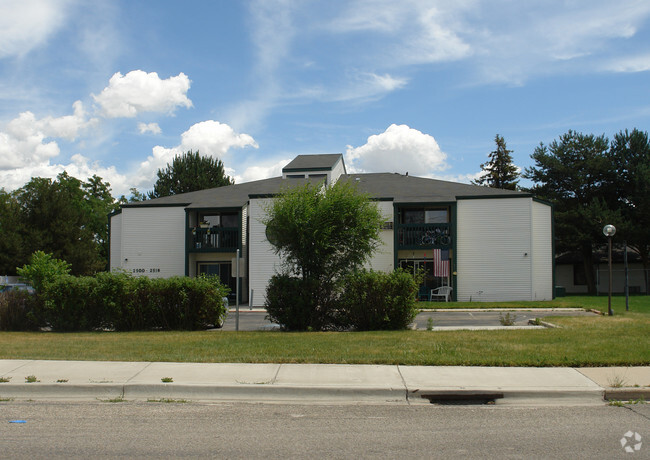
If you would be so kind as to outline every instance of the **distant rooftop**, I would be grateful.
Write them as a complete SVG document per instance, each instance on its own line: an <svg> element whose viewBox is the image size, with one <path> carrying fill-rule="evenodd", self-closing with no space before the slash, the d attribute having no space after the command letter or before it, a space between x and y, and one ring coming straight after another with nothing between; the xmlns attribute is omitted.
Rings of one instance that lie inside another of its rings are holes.
<svg viewBox="0 0 650 460"><path fill-rule="evenodd" d="M296 158L283 168L282 173L302 171L323 171L330 170L340 161L342 161L342 154L317 154L313 155L298 155Z"/></svg>

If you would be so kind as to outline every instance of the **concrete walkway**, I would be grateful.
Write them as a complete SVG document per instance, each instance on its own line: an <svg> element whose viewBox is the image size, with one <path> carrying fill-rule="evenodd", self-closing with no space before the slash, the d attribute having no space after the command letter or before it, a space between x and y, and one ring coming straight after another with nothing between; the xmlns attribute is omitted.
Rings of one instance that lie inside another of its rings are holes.
<svg viewBox="0 0 650 460"><path fill-rule="evenodd" d="M155 400L224 401L316 403L377 403L408 404L491 402L498 404L603 404L605 399L650 399L650 367L614 368L517 368L373 365L195 363L58 361L40 360L0 360L0 399L33 400Z"/></svg>

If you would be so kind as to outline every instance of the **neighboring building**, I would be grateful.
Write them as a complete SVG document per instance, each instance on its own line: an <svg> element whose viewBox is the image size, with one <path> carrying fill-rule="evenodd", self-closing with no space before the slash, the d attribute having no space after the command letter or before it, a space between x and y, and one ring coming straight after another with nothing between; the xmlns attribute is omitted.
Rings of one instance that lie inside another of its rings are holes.
<svg viewBox="0 0 650 460"><path fill-rule="evenodd" d="M427 274L422 293L439 286L451 286L453 300L471 301L550 300L553 295L553 275L552 208L525 193L389 173L347 174L342 154L299 155L284 168L280 177L182 194L124 205L110 220L110 267L124 269L135 274L153 277L167 277L175 275L196 276L201 273L216 274L235 291L236 251L240 249L240 301L247 302L250 293L254 292L252 304L263 306L268 279L281 268L281 261L266 238L262 218L269 200L284 188L306 181L324 181L328 186L340 180L352 182L376 199L385 219L381 234L383 245L367 264L374 269L388 271L401 267L411 270L424 269Z"/></svg>
<svg viewBox="0 0 650 460"><path fill-rule="evenodd" d="M579 254L575 253L560 254L556 259L556 285L568 294L588 294L585 266ZM628 290L629 294L648 294L650 275L643 267L640 256L628 246L627 254L628 264L627 263ZM609 274L608 253L606 249L602 249L594 253L594 263L592 267L593 275L595 280L597 293L607 295L609 290ZM612 293L617 294L625 294L625 275L624 252L623 247L615 247L612 252Z"/></svg>

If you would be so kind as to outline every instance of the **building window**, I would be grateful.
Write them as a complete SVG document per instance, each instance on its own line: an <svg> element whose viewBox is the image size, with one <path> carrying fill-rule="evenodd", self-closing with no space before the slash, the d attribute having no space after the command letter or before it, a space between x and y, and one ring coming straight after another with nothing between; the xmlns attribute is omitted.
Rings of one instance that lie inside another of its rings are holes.
<svg viewBox="0 0 650 460"><path fill-rule="evenodd" d="M421 208L407 209L409 208L403 210L402 214L401 223L406 224L419 224L442 223L449 223L448 212L447 208Z"/></svg>
<svg viewBox="0 0 650 460"><path fill-rule="evenodd" d="M583 263L579 263L577 264L573 264L573 284L576 286L588 285L587 284L585 268Z"/></svg>
<svg viewBox="0 0 650 460"><path fill-rule="evenodd" d="M235 213L227 213L222 214L204 214L200 215L200 222L208 222L209 227L238 227L238 215Z"/></svg>
<svg viewBox="0 0 650 460"><path fill-rule="evenodd" d="M292 179L301 179L305 178L305 175L303 174L287 174L287 176L285 177Z"/></svg>

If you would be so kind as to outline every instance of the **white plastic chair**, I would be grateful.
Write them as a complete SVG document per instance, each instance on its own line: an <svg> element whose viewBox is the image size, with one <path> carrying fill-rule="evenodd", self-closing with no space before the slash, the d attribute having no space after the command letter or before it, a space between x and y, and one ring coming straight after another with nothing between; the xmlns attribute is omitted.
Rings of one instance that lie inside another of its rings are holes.
<svg viewBox="0 0 650 460"><path fill-rule="evenodd" d="M445 302L449 302L449 299L451 295L453 288L448 286L442 286L431 290L430 297L432 301L436 298L444 298Z"/></svg>

